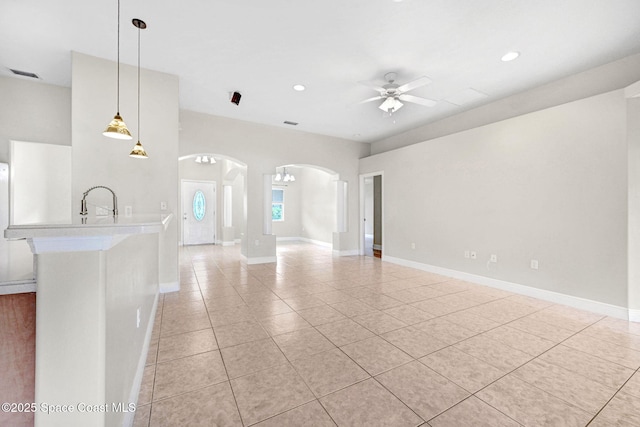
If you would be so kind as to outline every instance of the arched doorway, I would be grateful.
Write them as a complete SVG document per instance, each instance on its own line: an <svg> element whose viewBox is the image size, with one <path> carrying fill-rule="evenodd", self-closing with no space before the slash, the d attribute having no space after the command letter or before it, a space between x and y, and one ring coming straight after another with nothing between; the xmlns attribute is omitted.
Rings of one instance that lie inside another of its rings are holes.
<svg viewBox="0 0 640 427"><path fill-rule="evenodd" d="M342 183L339 179L339 174L332 170L315 165L301 164L288 164L278 166L272 178L272 232L276 237L276 242L290 241L300 241L330 248L334 248L334 233L341 231L344 226L342 222L340 196L343 192Z"/></svg>

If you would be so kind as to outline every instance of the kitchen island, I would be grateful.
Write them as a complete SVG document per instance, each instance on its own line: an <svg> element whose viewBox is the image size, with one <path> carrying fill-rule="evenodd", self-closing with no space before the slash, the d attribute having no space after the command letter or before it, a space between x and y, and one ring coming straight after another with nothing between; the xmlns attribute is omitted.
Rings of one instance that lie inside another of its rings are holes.
<svg viewBox="0 0 640 427"><path fill-rule="evenodd" d="M5 238L25 238L36 258L36 364L35 403L32 408L35 413L35 426L118 426L131 424L151 336L159 292L159 250L161 238L174 215L135 215L128 217L76 217L69 224L37 224L10 226L5 232Z"/></svg>

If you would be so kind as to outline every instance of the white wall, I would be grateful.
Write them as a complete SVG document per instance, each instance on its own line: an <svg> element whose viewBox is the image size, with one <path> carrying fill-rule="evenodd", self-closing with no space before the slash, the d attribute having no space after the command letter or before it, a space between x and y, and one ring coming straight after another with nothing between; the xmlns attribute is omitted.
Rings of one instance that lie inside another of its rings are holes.
<svg viewBox="0 0 640 427"><path fill-rule="evenodd" d="M245 204L244 199L246 176L245 178L246 170L244 170L242 174L238 174L233 181L232 190L232 220L235 240L241 239L244 235L246 231L245 214Z"/></svg>
<svg viewBox="0 0 640 427"><path fill-rule="evenodd" d="M73 150L72 205L79 207L83 192L92 186L103 185L114 190L118 198L119 209L123 215L126 206L132 206L134 213L161 213L160 202L167 202L168 209L164 212L179 215L178 184L178 77L144 69L141 73L141 99L140 116L143 132L141 141L149 155L148 159L135 159L128 156L138 137L137 116L137 68L121 64L120 99L120 112L134 137L132 141L116 140L102 136L102 132L116 112L116 63L73 52L72 57L72 134ZM176 285L178 281L178 220L171 222L161 242L160 283L169 286ZM111 194L101 189L91 192L87 199L90 204L102 204L111 205Z"/></svg>
<svg viewBox="0 0 640 427"><path fill-rule="evenodd" d="M237 159L247 165L247 236L243 245L243 254L248 257L250 262L262 260L275 260L275 235L263 235L263 175L275 173L276 167L285 164L303 164L320 166L337 172L341 179L349 182L349 217L348 232L343 240L346 247L341 249L358 249L358 241L358 159L369 154L369 144L361 143L271 126L262 125L183 110L180 114L180 156L203 152L216 152Z"/></svg>
<svg viewBox="0 0 640 427"><path fill-rule="evenodd" d="M18 141L11 141L11 163L10 167L11 185L10 219L12 224L55 223L70 223L72 214L71 197L71 147L67 146Z"/></svg>
<svg viewBox="0 0 640 427"><path fill-rule="evenodd" d="M336 229L336 177L324 171L310 168L303 168L296 183L300 182L301 186L300 192L301 204L300 216L301 216L302 237L321 242L331 243L333 239L333 233Z"/></svg>
<svg viewBox="0 0 640 427"><path fill-rule="evenodd" d="M364 181L364 198L365 202L364 209L364 216L365 220L364 229L365 234L370 235L374 235L374 186L372 177L367 177Z"/></svg>
<svg viewBox="0 0 640 427"><path fill-rule="evenodd" d="M37 81L24 80L19 78L0 77L0 117L2 117L2 126L0 126L0 162L9 163L10 140L31 141L53 144L71 145L71 88L50 85Z"/></svg>
<svg viewBox="0 0 640 427"><path fill-rule="evenodd" d="M384 213L385 255L397 258L498 279L623 307L627 306L627 171L626 102L623 92L618 90L461 132L362 159L360 165L360 173L384 170ZM478 251L478 260L464 259L464 250ZM539 270L530 269L530 259L539 259ZM498 264L487 264L491 253L498 255Z"/></svg>
<svg viewBox="0 0 640 427"><path fill-rule="evenodd" d="M640 118L640 81L626 89L627 103L627 133L628 155L628 222L629 226L628 235L628 261L629 277L628 292L630 316L633 320L640 322Z"/></svg>
<svg viewBox="0 0 640 427"><path fill-rule="evenodd" d="M300 170L296 168L288 168L288 171L296 176L296 181L292 183L274 183L273 189L284 189L284 221L273 221L272 230L277 238L296 238L301 236L302 227L301 222L301 200L300 189L303 184L300 179Z"/></svg>

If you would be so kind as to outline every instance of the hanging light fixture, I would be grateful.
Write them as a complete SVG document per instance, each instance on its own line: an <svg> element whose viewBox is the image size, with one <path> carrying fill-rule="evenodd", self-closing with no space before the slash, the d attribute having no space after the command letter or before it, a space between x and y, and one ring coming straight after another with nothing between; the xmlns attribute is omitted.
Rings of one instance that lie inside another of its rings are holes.
<svg viewBox="0 0 640 427"><path fill-rule="evenodd" d="M138 140L136 144L133 148L129 156L136 158L148 158L147 154L145 150L140 141L140 31L147 27L145 22L139 19L133 19L132 22L134 26L138 28L138 68L137 72L138 86L137 102L138 106L137 112L138 128Z"/></svg>
<svg viewBox="0 0 640 427"><path fill-rule="evenodd" d="M280 182L282 179L282 174L279 172L277 172L275 177L274 180L278 182Z"/></svg>
<svg viewBox="0 0 640 427"><path fill-rule="evenodd" d="M117 17L118 21L117 26L117 112L113 119L102 134L105 136L116 139L131 140L132 137L125 123L120 115L119 108L120 92L119 94L120 85L119 87L120 79L120 0L118 0L118 10Z"/></svg>

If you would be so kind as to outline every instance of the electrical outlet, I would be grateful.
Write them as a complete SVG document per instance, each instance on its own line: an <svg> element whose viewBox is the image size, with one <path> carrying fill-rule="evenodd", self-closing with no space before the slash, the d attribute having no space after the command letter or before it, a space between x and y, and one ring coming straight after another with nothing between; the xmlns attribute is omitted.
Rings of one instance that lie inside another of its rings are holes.
<svg viewBox="0 0 640 427"><path fill-rule="evenodd" d="M132 206L125 206L125 216L127 217L131 217L132 215Z"/></svg>
<svg viewBox="0 0 640 427"><path fill-rule="evenodd" d="M538 270L539 266L538 260L532 259L530 263L531 270L532 269Z"/></svg>
<svg viewBox="0 0 640 427"><path fill-rule="evenodd" d="M415 249L416 248L416 244L415 243L411 243L411 249Z"/></svg>
<svg viewBox="0 0 640 427"><path fill-rule="evenodd" d="M163 201L161 202L160 203L160 209L164 211L165 210L167 210L167 202Z"/></svg>
<svg viewBox="0 0 640 427"><path fill-rule="evenodd" d="M470 258L473 259L477 259L477 253L475 251L471 251L470 254Z"/></svg>
<svg viewBox="0 0 640 427"><path fill-rule="evenodd" d="M260 240L255 240L255 246L259 246L260 244Z"/></svg>
<svg viewBox="0 0 640 427"><path fill-rule="evenodd" d="M465 252L464 250L464 258L469 259L470 257L470 251L466 250Z"/></svg>
<svg viewBox="0 0 640 427"><path fill-rule="evenodd" d="M491 254L490 258L490 262L497 263L498 259L497 255L495 254Z"/></svg>

